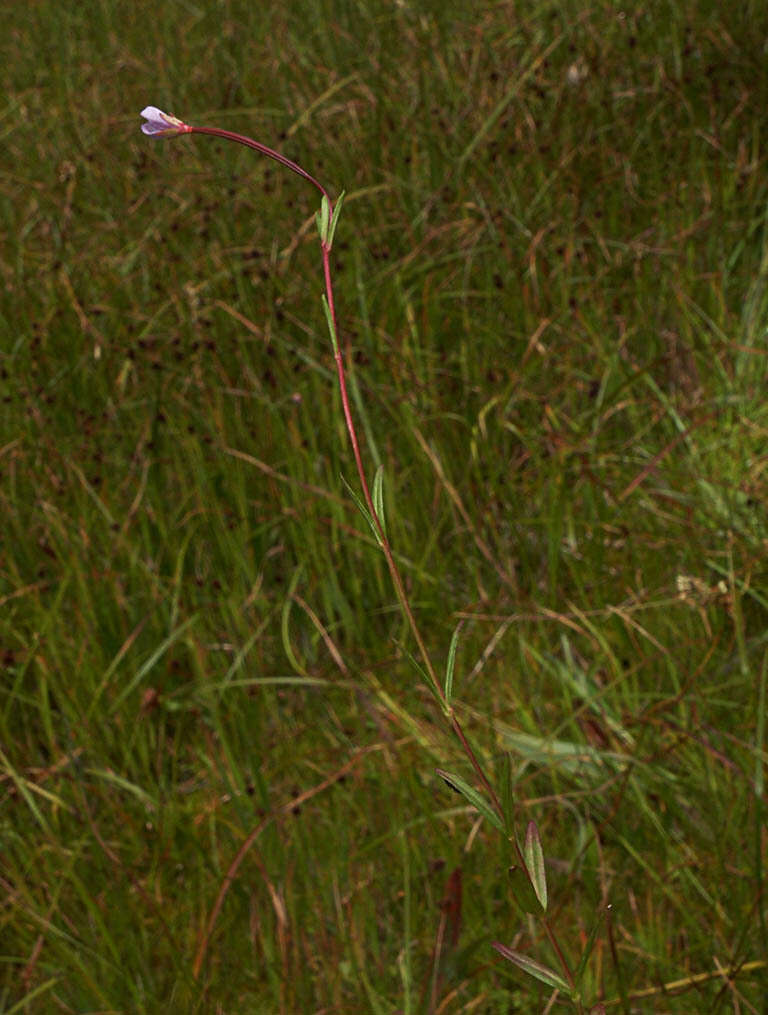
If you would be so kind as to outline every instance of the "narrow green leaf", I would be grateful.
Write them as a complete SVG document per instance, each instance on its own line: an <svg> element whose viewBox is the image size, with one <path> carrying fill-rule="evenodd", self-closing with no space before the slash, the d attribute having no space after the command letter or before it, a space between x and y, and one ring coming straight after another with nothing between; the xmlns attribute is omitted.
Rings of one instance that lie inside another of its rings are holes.
<svg viewBox="0 0 768 1015"><path fill-rule="evenodd" d="M50 827L41 811L37 808L34 796L28 787L27 781L14 768L0 747L0 768L5 778L9 779L14 783L16 791L23 797L33 815L47 837L51 835Z"/></svg>
<svg viewBox="0 0 768 1015"><path fill-rule="evenodd" d="M492 947L500 954L519 968L544 983L563 992L570 997L571 990L567 981L556 972L528 957L498 942L493 942Z"/></svg>
<svg viewBox="0 0 768 1015"><path fill-rule="evenodd" d="M336 229L345 195L345 191L342 191L339 196L334 206L333 212L328 231L327 245L330 249L333 244Z"/></svg>
<svg viewBox="0 0 768 1015"><path fill-rule="evenodd" d="M374 477L372 493L372 497L375 510L386 537L386 527L383 496L383 488L384 470L382 464L377 469Z"/></svg>
<svg viewBox="0 0 768 1015"><path fill-rule="evenodd" d="M293 603L293 594L303 571L303 566L299 565L295 571L289 584L281 612L281 633L284 652L294 670L303 677L307 676L306 670L294 652L290 636L290 615Z"/></svg>
<svg viewBox="0 0 768 1015"><path fill-rule="evenodd" d="M321 202L321 208L320 212L316 214L316 219L321 241L324 245L329 246L328 239L330 224L330 205L327 197L323 194Z"/></svg>
<svg viewBox="0 0 768 1015"><path fill-rule="evenodd" d="M198 620L197 615L193 614L170 634L155 650L123 688L121 692L116 696L109 709L109 715L113 715L121 706L123 702L141 682L165 653L181 636L191 626Z"/></svg>
<svg viewBox="0 0 768 1015"><path fill-rule="evenodd" d="M597 920L593 926L583 950L580 960L574 974L574 979L579 986L595 943L599 929L601 925L606 911L612 907L607 906L605 911L599 913Z"/></svg>
<svg viewBox="0 0 768 1015"><path fill-rule="evenodd" d="M341 476L342 483L344 484L354 501L361 514L371 528L378 544L381 545L381 541L377 526L367 507L361 498L343 476Z"/></svg>
<svg viewBox="0 0 768 1015"><path fill-rule="evenodd" d="M446 701L449 708L451 704L455 661L459 635L464 621L460 621L453 633L449 648L447 661L445 685L444 686Z"/></svg>
<svg viewBox="0 0 768 1015"><path fill-rule="evenodd" d="M503 823L482 795L459 777L437 768L437 774L452 788L463 796L495 827L503 833L504 831Z"/></svg>
<svg viewBox="0 0 768 1015"><path fill-rule="evenodd" d="M33 998L49 990L55 985L60 982L62 978L59 974L50 978L30 991L19 1001L10 1008L6 1009L6 1015L15 1015L23 1010L29 1011L28 1004Z"/></svg>
<svg viewBox="0 0 768 1015"><path fill-rule="evenodd" d="M339 356L339 349L336 331L328 302L325 293L322 293L321 299L335 355Z"/></svg>
<svg viewBox="0 0 768 1015"><path fill-rule="evenodd" d="M512 835L514 831L514 790L511 752L505 752L502 764L501 787L501 801L506 827L506 831L508 835Z"/></svg>
<svg viewBox="0 0 768 1015"><path fill-rule="evenodd" d="M408 649L401 645L402 649L408 657L410 661L419 673L422 679L423 684L427 687L445 716L447 717L448 713L438 691L424 668Z"/></svg>
<svg viewBox="0 0 768 1015"><path fill-rule="evenodd" d="M84 770L86 774L102 780L130 793L144 805L147 809L153 811L157 809L157 801L152 797L141 787L120 775L106 768L89 767Z"/></svg>
<svg viewBox="0 0 768 1015"><path fill-rule="evenodd" d="M536 823L532 821L527 826L524 850L524 856L536 895L544 912L547 908L547 889L544 859L539 832Z"/></svg>
<svg viewBox="0 0 768 1015"><path fill-rule="evenodd" d="M514 865L507 870L510 879L512 895L516 903L522 912L539 916L542 914L542 907L530 878L521 866Z"/></svg>

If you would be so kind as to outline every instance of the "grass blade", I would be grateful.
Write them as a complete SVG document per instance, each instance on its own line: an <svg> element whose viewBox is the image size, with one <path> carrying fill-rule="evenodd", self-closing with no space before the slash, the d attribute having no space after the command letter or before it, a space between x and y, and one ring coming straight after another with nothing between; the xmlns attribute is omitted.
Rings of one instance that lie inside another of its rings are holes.
<svg viewBox="0 0 768 1015"><path fill-rule="evenodd" d="M593 926L583 950L577 967L574 974L574 978L577 984L579 984L586 968L587 963L594 947L598 932L604 918L605 912L600 912ZM610 911L610 905L605 909Z"/></svg>
<svg viewBox="0 0 768 1015"><path fill-rule="evenodd" d="M513 833L514 825L514 791L512 767L512 759L511 752L505 752L503 757L501 783L501 801L506 827L506 831L509 836Z"/></svg>
<svg viewBox="0 0 768 1015"><path fill-rule="evenodd" d="M453 633L449 648L446 669L445 687L444 687L447 706L450 707L452 696L453 680L455 665L455 659L457 648L459 635L464 621L460 621Z"/></svg>

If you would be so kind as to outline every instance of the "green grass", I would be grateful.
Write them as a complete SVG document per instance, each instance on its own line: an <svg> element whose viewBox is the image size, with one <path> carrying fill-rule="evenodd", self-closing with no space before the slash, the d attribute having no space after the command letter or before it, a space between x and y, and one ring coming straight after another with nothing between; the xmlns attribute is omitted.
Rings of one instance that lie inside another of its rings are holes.
<svg viewBox="0 0 768 1015"><path fill-rule="evenodd" d="M516 909L509 890L510 849L434 772L474 775L420 678L384 560L344 481L357 488L322 309L314 191L255 154L202 137L153 142L139 134L139 110L150 102L190 120L247 132L297 160L346 201L334 249L336 299L367 468L384 467L387 528L427 645L442 667L459 620L455 706L483 764L498 784L509 754L520 828L537 821L547 861L551 923L573 967L608 902L585 973L585 995L613 1012L768 1012L764 734L768 646L766 330L768 326L765 5L655 0L623 13L615 3L345 3L11 4L0 43L0 234L0 507L3 523L0 557L0 1010L5 1012L540 1013L553 993L492 951L493 939L555 967L542 926ZM455 868L463 873L461 928L446 902Z"/></svg>

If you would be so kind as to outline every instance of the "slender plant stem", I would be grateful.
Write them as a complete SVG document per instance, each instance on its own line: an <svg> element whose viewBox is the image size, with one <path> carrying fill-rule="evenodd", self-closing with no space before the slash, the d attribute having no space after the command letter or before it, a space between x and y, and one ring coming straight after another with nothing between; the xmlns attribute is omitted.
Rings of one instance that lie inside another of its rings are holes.
<svg viewBox="0 0 768 1015"><path fill-rule="evenodd" d="M374 521L380 542L401 607L406 617L433 688L458 738L500 817L504 818L502 806L492 786L487 778L452 709L448 704L409 602L402 578L382 523L376 510L367 481L347 391L344 365L339 342L335 341L334 346L340 392L345 420L366 505ZM337 326L330 268L330 249L327 244L322 243L326 295L333 328L337 334Z"/></svg>
<svg viewBox="0 0 768 1015"><path fill-rule="evenodd" d="M418 648L428 678L445 715L498 815L504 820L504 811L498 798L445 695L409 602L404 583L369 488L347 390L345 368L338 333L330 261L331 246L325 238L321 238L322 257L325 292L330 319L339 388L345 422L365 503L373 521L398 599ZM325 188L299 165L273 149L241 134L218 128L184 124L179 133L204 134L239 143L276 161L312 184L328 202L329 214L333 216L333 204ZM541 916L543 926L568 982L572 988L576 985L568 962L546 917ZM512 840L518 861L530 879L530 875L519 845L513 835Z"/></svg>
<svg viewBox="0 0 768 1015"><path fill-rule="evenodd" d="M219 128L202 126L184 125L188 128L183 133L206 134L235 142L246 146L263 154L276 161L311 183L330 201L328 194L323 186L300 166L277 151L247 136Z"/></svg>

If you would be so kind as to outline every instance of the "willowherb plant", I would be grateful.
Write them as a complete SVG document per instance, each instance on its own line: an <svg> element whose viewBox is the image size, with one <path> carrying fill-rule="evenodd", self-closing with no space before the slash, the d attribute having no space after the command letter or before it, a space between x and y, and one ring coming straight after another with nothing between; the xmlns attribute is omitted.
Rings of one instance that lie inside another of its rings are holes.
<svg viewBox="0 0 768 1015"><path fill-rule="evenodd" d="M511 847L513 862L509 869L511 889L516 902L523 912L535 915L540 921L557 958L560 970L556 971L498 942L492 944L498 953L524 971L569 998L578 1012L585 1011L581 987L588 960L595 942L600 921L596 923L583 950L577 968L572 970L547 916L548 896L543 853L538 828L533 821L529 822L522 842L516 831L508 755L501 799L494 789L469 742L452 706L453 678L458 628L449 647L444 681L440 681L413 612L385 530L383 508L381 466L370 487L364 469L357 432L348 397L344 361L339 342L333 290L330 255L342 205L343 192L334 204L325 187L299 165L273 149L249 137L220 128L191 125L150 105L141 113L145 120L141 130L150 137L171 137L187 134L209 135L242 144L274 160L312 184L321 194L321 203L317 218L325 289L322 299L334 355L343 412L362 492L362 500L354 494L357 505L373 532L386 560L399 603L417 646L421 664L418 668L473 768L482 789L482 793L454 774L438 769L438 775L464 798L497 829ZM206 933L197 952L193 973L198 974L212 927L226 892L224 886L213 906ZM592 1009L596 1013L604 1010L601 1004ZM239 858L251 840L249 836Z"/></svg>

